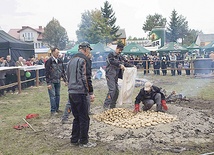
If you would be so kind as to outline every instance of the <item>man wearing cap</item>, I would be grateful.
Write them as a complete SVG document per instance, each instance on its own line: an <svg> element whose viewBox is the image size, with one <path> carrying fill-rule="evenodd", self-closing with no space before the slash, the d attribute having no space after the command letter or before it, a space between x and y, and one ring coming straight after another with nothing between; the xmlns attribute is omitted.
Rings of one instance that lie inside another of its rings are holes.
<svg viewBox="0 0 214 155"><path fill-rule="evenodd" d="M90 121L88 107L89 105L87 101L87 96L89 93L90 97L90 101L93 102L95 97L93 93L93 89L91 77L92 77L91 68L91 63L90 59L91 55L90 50L92 50L89 43L88 42L84 42L79 44L79 52L72 57L68 64L66 72L67 73L68 81L68 87L69 99L71 107L71 111L74 117L72 130L70 142L74 145L78 145L81 147L92 147L96 146L96 143L93 143L89 142L88 138L89 138L88 134Z"/></svg>
<svg viewBox="0 0 214 155"><path fill-rule="evenodd" d="M161 109L167 110L168 108L166 104L165 97L165 95L161 92L161 88L158 87L153 85L152 84L152 83L148 81L144 84L146 85L141 89L136 98L135 103L135 108L134 112L136 112L136 113L140 111L140 102L144 103L143 104L143 108L142 106L143 111L147 111L147 110L151 109L151 108L156 102L156 111L159 112L165 112Z"/></svg>
<svg viewBox="0 0 214 155"><path fill-rule="evenodd" d="M134 65L129 63L121 54L122 50L123 50L124 46L122 43L118 43L117 48L116 46L116 51L114 52L109 53L107 58L106 75L107 84L109 91L108 89L108 93L104 102L104 109L111 109L116 107L116 102L118 98L119 93L118 84L118 78L121 78L122 80L122 74L125 67L133 67Z"/></svg>

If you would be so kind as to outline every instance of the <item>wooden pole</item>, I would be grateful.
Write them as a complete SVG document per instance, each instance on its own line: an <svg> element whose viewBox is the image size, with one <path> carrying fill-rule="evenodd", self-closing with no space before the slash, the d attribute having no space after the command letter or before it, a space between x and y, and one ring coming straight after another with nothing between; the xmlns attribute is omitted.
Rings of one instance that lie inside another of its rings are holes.
<svg viewBox="0 0 214 155"><path fill-rule="evenodd" d="M17 70L17 74L18 88L18 92L20 95L21 91L21 80L20 69Z"/></svg>
<svg viewBox="0 0 214 155"><path fill-rule="evenodd" d="M39 70L37 68L36 73L36 87L40 86L39 85Z"/></svg>
<svg viewBox="0 0 214 155"><path fill-rule="evenodd" d="M27 122L25 118L22 118L29 126L35 133L36 131L31 125L31 124Z"/></svg>

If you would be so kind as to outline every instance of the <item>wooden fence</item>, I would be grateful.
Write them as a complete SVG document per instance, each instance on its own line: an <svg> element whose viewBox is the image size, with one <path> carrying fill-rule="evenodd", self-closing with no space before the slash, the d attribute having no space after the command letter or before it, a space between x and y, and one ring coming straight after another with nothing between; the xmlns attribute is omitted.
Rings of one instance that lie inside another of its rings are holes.
<svg viewBox="0 0 214 155"><path fill-rule="evenodd" d="M42 65L38 65L36 66L15 67L0 67L0 71L5 71L13 69L15 69L17 74L17 82L9 84L9 85L0 86L0 90L3 89L9 88L13 86L17 86L18 88L18 93L21 93L22 89L22 85L21 84L26 82L34 80L35 82L35 86L38 87L39 85L39 80L40 78L44 78L44 76L40 76L39 74L39 70L44 69L44 66ZM150 73L155 70L160 70L161 72L161 68L159 69L154 69L152 63L151 64L149 68L148 65L149 61L137 60L138 61L133 61L133 63L137 63L138 69L142 69L144 70L146 71L146 74L150 72ZM23 70L24 71L35 70L36 74L36 77L28 80L22 81L21 80L21 74L19 73ZM194 60L190 60L190 66L189 71L190 69L190 75L194 75L196 70L207 70L211 73L213 69L211 66L207 68L195 68L194 65ZM146 66L145 69L144 68L142 65L143 62L146 62ZM103 65L105 64L105 61L101 61L103 62L99 62ZM171 70L171 68L169 67L167 67L166 70ZM180 60L180 62L183 62L185 60ZM185 70L184 66L181 70ZM173 69L176 70L176 68Z"/></svg>

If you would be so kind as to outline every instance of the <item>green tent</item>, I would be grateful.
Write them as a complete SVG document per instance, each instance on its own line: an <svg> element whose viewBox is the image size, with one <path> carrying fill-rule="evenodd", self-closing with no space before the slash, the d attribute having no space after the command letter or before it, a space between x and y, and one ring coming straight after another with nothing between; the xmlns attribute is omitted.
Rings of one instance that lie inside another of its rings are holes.
<svg viewBox="0 0 214 155"><path fill-rule="evenodd" d="M92 50L91 51L92 54L99 54L103 52L105 52L104 45L102 43L98 42L98 43L94 45Z"/></svg>
<svg viewBox="0 0 214 155"><path fill-rule="evenodd" d="M200 46L194 43L191 44L191 45L186 48L190 50L200 49Z"/></svg>
<svg viewBox="0 0 214 155"><path fill-rule="evenodd" d="M67 50L67 54L76 54L78 52L78 48L79 44L76 44L74 47L69 50Z"/></svg>
<svg viewBox="0 0 214 155"><path fill-rule="evenodd" d="M99 42L97 44L93 45L93 50L92 48L91 52L94 56L94 54L99 54L113 52L114 50L108 47L107 47L103 44Z"/></svg>
<svg viewBox="0 0 214 155"><path fill-rule="evenodd" d="M150 51L139 45L135 43L131 43L126 46L124 48L122 52L123 54L136 55L142 55L146 53L150 53Z"/></svg>
<svg viewBox="0 0 214 155"><path fill-rule="evenodd" d="M163 52L181 52L188 51L188 49L175 42L171 42L165 45L161 48L156 51Z"/></svg>
<svg viewBox="0 0 214 155"><path fill-rule="evenodd" d="M214 51L214 41L212 41L212 42L208 44L205 46L204 46L200 48L204 51L205 50L207 52Z"/></svg>

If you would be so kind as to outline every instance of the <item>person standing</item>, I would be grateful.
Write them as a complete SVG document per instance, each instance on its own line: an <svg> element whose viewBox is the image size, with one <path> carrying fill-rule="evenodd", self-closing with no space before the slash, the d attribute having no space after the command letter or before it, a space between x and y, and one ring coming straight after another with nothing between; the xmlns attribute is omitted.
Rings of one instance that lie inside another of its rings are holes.
<svg viewBox="0 0 214 155"><path fill-rule="evenodd" d="M69 120L68 119L71 112L71 105L69 99L67 103L66 103L64 111L62 117L61 123L64 124L70 124ZM89 106L88 105L89 115L93 115L93 114L90 110L90 96L88 93L87 98L87 102Z"/></svg>
<svg viewBox="0 0 214 155"><path fill-rule="evenodd" d="M161 67L163 76L166 76L167 72L167 58L165 53L163 53L163 55L161 59Z"/></svg>
<svg viewBox="0 0 214 155"><path fill-rule="evenodd" d="M186 74L186 75L190 75L190 64L188 60L185 60L184 63L184 67Z"/></svg>
<svg viewBox="0 0 214 155"><path fill-rule="evenodd" d="M12 69L10 70L8 70L6 74L6 82L5 80L6 85L17 82L17 79L16 70ZM6 60L6 66L9 67L13 67L15 66L15 62L11 60L11 56L9 55L7 55ZM15 92L15 86L13 86L11 87L6 89L7 93L8 92L11 90L12 90L12 94L16 93Z"/></svg>
<svg viewBox="0 0 214 155"><path fill-rule="evenodd" d="M170 56L170 60L171 74L173 76L175 76L176 62L177 59L175 54L173 52Z"/></svg>
<svg viewBox="0 0 214 155"><path fill-rule="evenodd" d="M143 60L142 64L144 69L144 75L147 75L145 74L149 73L150 62L150 58L146 55L148 54L144 54L142 58L142 62ZM147 72L147 71L148 71L149 72Z"/></svg>
<svg viewBox="0 0 214 155"><path fill-rule="evenodd" d="M24 70L20 70L20 77L22 82L21 85L22 90L23 89L27 88L27 85L25 81L26 80L25 71ZM18 59L18 61L16 61L16 66L21 66L22 67L26 65L26 61L27 60L23 59L24 58L20 56Z"/></svg>
<svg viewBox="0 0 214 155"><path fill-rule="evenodd" d="M63 68L63 63L61 59L59 59L59 49L57 48L53 48L51 51L51 56L45 63L45 73L47 86L50 100L50 102L51 108L50 106L51 115L58 114L56 113L60 112L59 108L60 98L60 93L61 79L62 77L66 85L67 83L67 79L65 73L64 66Z"/></svg>
<svg viewBox="0 0 214 155"><path fill-rule="evenodd" d="M133 67L134 65L129 63L122 55L121 57L121 53L124 47L125 46L121 43L118 43L117 48L116 46L116 51L114 52L109 53L107 59L106 73L106 77L108 89L108 93L104 102L104 109L111 109L116 107L116 102L118 98L119 94L118 83L118 78L121 78L122 80L122 74L125 67Z"/></svg>
<svg viewBox="0 0 214 155"><path fill-rule="evenodd" d="M89 43L87 42L82 42L79 46L79 52L72 57L68 64L66 72L67 73L68 81L68 87L69 99L71 106L71 111L74 117L71 136L70 140L71 144L75 145L79 145L81 147L95 147L97 143L93 143L89 142L89 138L88 134L90 121L89 112L88 107L89 109L89 105L87 101L87 96L89 93L90 97L90 101L93 102L95 97L93 93L93 87L91 77L92 77L91 66L91 61L90 59L91 55L90 50L92 50Z"/></svg>
<svg viewBox="0 0 214 155"><path fill-rule="evenodd" d="M6 70L2 70L4 71L0 71L0 86L4 86L5 84L5 82ZM5 67L6 65L6 60L3 59L5 58L0 56L0 67ZM4 91L6 90L4 89L0 89L0 97L3 95L5 95Z"/></svg>

